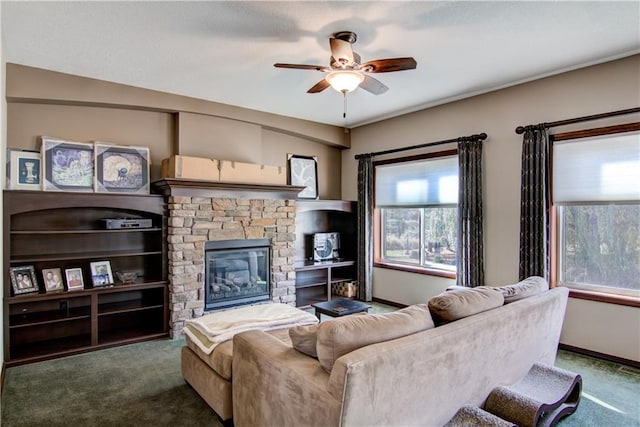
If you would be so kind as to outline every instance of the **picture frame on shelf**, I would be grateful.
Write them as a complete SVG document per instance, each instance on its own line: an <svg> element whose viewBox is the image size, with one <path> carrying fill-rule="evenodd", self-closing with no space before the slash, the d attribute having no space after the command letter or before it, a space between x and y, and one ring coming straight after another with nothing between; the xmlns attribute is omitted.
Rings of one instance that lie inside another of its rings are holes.
<svg viewBox="0 0 640 427"><path fill-rule="evenodd" d="M298 199L318 199L318 184L317 161L317 156L305 156L290 154L287 155L288 171L288 185L303 186L306 188L299 193L298 194Z"/></svg>
<svg viewBox="0 0 640 427"><path fill-rule="evenodd" d="M90 267L93 287L98 287L110 285L114 284L114 282L110 262L108 261L99 261L95 262L90 262Z"/></svg>
<svg viewBox="0 0 640 427"><path fill-rule="evenodd" d="M61 270L60 268L48 268L46 269L42 269L42 275L46 293L60 292L64 291L64 287Z"/></svg>
<svg viewBox="0 0 640 427"><path fill-rule="evenodd" d="M32 265L27 265L25 266L10 267L9 273L14 293L14 295L20 295L39 292L38 282L36 278L34 266Z"/></svg>
<svg viewBox="0 0 640 427"><path fill-rule="evenodd" d="M150 153L148 147L123 146L95 141L94 146L94 162L96 170L95 191L103 193L116 193L149 194L150 190L149 177L149 159Z"/></svg>
<svg viewBox="0 0 640 427"><path fill-rule="evenodd" d="M43 169L43 190L48 191L94 192L94 147L92 143L71 142L42 136L42 145L41 150Z"/></svg>
<svg viewBox="0 0 640 427"><path fill-rule="evenodd" d="M13 190L42 190L41 153L37 151L14 149L7 149L7 188Z"/></svg>
<svg viewBox="0 0 640 427"><path fill-rule="evenodd" d="M68 291L84 290L84 284L82 270L81 268L71 268L69 269L65 269L65 274L67 285Z"/></svg>

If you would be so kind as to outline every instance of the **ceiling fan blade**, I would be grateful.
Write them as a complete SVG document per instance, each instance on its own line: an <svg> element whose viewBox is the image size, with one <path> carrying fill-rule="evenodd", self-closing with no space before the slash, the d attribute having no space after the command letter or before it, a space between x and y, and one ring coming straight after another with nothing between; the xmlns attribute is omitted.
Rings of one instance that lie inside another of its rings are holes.
<svg viewBox="0 0 640 427"><path fill-rule="evenodd" d="M334 61L339 65L344 65L348 66L354 63L354 56L351 43L350 42L335 38L329 38L330 42L331 54Z"/></svg>
<svg viewBox="0 0 640 427"><path fill-rule="evenodd" d="M417 64L414 58L410 57L405 57L403 58L396 58L384 59L369 61L361 66L361 70L374 73L391 72L415 69Z"/></svg>
<svg viewBox="0 0 640 427"><path fill-rule="evenodd" d="M326 79L322 79L307 91L307 93L318 93L324 90L330 86Z"/></svg>
<svg viewBox="0 0 640 427"><path fill-rule="evenodd" d="M315 65L293 64L280 63L276 63L273 67L281 68L298 69L309 70L313 70L327 72L331 71L330 67Z"/></svg>
<svg viewBox="0 0 640 427"><path fill-rule="evenodd" d="M372 77L365 75L364 80L360 83L360 87L365 90L375 95L379 95L385 92L389 89L388 87L378 80Z"/></svg>

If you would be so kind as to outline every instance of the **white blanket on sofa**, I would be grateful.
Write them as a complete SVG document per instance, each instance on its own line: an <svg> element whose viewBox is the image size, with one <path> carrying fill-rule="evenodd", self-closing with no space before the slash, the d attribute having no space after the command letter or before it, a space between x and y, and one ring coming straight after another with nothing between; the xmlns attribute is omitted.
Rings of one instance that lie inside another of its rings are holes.
<svg viewBox="0 0 640 427"><path fill-rule="evenodd" d="M247 306L235 309L217 312L186 321L184 331L188 338L207 354L211 353L216 345L233 338L234 334L255 329L266 331L286 328L299 325L308 325L318 323L318 319L311 314L286 304L274 303L261 305Z"/></svg>

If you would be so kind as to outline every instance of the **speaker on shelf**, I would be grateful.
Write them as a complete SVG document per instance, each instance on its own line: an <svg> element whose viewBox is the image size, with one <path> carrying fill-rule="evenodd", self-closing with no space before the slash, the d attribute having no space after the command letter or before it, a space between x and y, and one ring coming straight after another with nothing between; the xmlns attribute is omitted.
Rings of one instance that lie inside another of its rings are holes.
<svg viewBox="0 0 640 427"><path fill-rule="evenodd" d="M324 261L339 258L340 240L340 234L337 232L330 232L326 233L315 233L313 237L313 257L314 261Z"/></svg>

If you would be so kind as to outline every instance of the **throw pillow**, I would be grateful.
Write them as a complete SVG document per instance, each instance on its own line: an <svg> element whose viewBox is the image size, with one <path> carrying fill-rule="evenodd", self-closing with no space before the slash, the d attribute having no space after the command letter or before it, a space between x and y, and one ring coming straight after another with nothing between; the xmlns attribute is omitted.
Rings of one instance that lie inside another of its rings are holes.
<svg viewBox="0 0 640 427"><path fill-rule="evenodd" d="M475 288L457 289L448 291L433 297L428 301L428 306L434 319L439 324L451 322L466 317L491 309L504 305L504 298L502 292L490 287L480 286Z"/></svg>
<svg viewBox="0 0 640 427"><path fill-rule="evenodd" d="M410 306L395 312L360 316L347 316L323 322L318 326L316 347L319 362L327 372L331 372L335 360L348 353L362 347L372 344L391 340L432 328L434 324L426 304L419 304Z"/></svg>
<svg viewBox="0 0 640 427"><path fill-rule="evenodd" d="M293 348L313 358L317 358L316 344L317 340L317 331L320 324L312 324L314 325L296 326L289 329L289 336L292 342Z"/></svg>
<svg viewBox="0 0 640 427"><path fill-rule="evenodd" d="M531 276L513 285L498 287L497 289L501 291L504 297L504 303L506 304L541 293L549 289L549 285L543 277L537 276Z"/></svg>

